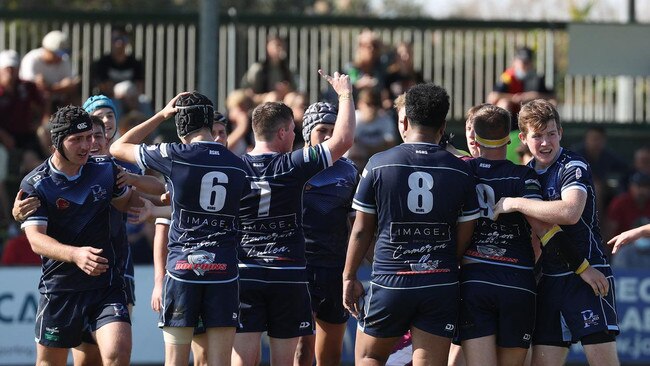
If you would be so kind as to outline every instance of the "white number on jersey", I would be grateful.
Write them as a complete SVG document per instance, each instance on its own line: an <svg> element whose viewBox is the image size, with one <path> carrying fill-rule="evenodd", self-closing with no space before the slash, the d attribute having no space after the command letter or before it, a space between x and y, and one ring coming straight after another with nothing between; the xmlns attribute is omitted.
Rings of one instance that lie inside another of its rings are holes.
<svg viewBox="0 0 650 366"><path fill-rule="evenodd" d="M228 177L225 173L219 172L209 172L202 177L200 189L199 200L200 206L206 211L215 212L219 211L224 207L226 196L226 189L222 184L228 183Z"/></svg>
<svg viewBox="0 0 650 366"><path fill-rule="evenodd" d="M258 217L265 217L269 216L271 199L271 188L269 182L265 181L251 181L251 189L260 190L260 199L258 209Z"/></svg>
<svg viewBox="0 0 650 366"><path fill-rule="evenodd" d="M423 172L412 172L408 178L408 185L410 189L407 198L407 207L411 212L419 214L426 214L432 211L433 205L433 195L431 191L433 187L433 178L429 173Z"/></svg>
<svg viewBox="0 0 650 366"><path fill-rule="evenodd" d="M476 189L480 211L481 216L489 219L493 219L494 215L493 208L495 204L495 195L494 191L492 187L488 185L480 183L476 185Z"/></svg>

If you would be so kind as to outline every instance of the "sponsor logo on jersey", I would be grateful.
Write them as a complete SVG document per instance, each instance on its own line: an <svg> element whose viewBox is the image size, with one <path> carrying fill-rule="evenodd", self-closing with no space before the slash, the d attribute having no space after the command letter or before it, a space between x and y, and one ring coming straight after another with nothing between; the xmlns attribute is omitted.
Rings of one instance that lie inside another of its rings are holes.
<svg viewBox="0 0 650 366"><path fill-rule="evenodd" d="M57 209L62 210L69 208L70 204L70 202L63 198L58 198L55 203L56 203L56 205Z"/></svg>
<svg viewBox="0 0 650 366"><path fill-rule="evenodd" d="M196 275L201 276L205 275L206 272L226 271L228 266L227 263L214 263L216 255L207 251L199 250L192 253L187 256L187 261L181 260L177 261L175 265L175 270L192 270Z"/></svg>
<svg viewBox="0 0 650 366"><path fill-rule="evenodd" d="M491 164L487 163L480 163L479 166L481 168L490 168L491 166Z"/></svg>
<svg viewBox="0 0 650 366"><path fill-rule="evenodd" d="M423 154L428 155L428 151L424 150L415 150L415 153L418 154Z"/></svg>

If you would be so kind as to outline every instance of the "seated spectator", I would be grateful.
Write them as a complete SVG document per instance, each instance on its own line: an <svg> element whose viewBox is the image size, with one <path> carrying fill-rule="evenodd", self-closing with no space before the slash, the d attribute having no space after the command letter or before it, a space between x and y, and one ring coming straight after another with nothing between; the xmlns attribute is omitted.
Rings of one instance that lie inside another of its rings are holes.
<svg viewBox="0 0 650 366"><path fill-rule="evenodd" d="M103 94L112 97L114 91L113 89L116 84L125 81L132 81L137 87L138 95L142 94L144 90L144 65L131 54L127 54L127 50L130 42L129 35L124 27L113 27L111 34L111 50L109 54L105 54L94 63L92 67L92 79L95 85L95 94Z"/></svg>
<svg viewBox="0 0 650 366"><path fill-rule="evenodd" d="M19 57L15 50L5 50L0 52L0 142L6 149L11 150L15 148L24 149L40 149L36 133L39 126L44 119L43 98L34 83L20 79L18 75Z"/></svg>
<svg viewBox="0 0 650 366"><path fill-rule="evenodd" d="M383 56L383 44L377 35L370 30L366 29L358 36L356 52L353 63L346 67L345 73L349 75L353 86L354 99L358 101L358 95L361 90L366 89L372 89L379 94L382 101L387 100L387 105L383 108L390 108L392 104L386 85L387 72L386 67L386 62Z"/></svg>
<svg viewBox="0 0 650 366"><path fill-rule="evenodd" d="M516 123L519 110L522 104L535 99L544 99L553 101L555 105L555 92L546 88L544 75L539 74L535 71L533 63L534 55L532 49L525 47L521 47L516 50L514 59L511 67L507 68L502 74L499 81L495 85L493 90L488 96L488 102L494 104L507 110L511 113L513 123L512 130L517 129Z"/></svg>
<svg viewBox="0 0 650 366"><path fill-rule="evenodd" d="M642 221L650 221L650 175L637 172L631 177L628 191L617 196L611 201L607 210L607 215L605 228L606 232L606 238L608 239L624 231L630 230L638 225Z"/></svg>
<svg viewBox="0 0 650 366"><path fill-rule="evenodd" d="M146 116L146 118L153 116L153 108L150 97L140 93L138 88L134 82L126 80L128 81L123 81L116 84L113 89L114 99L116 101L117 115L125 115L133 111L138 112Z"/></svg>
<svg viewBox="0 0 650 366"><path fill-rule="evenodd" d="M67 35L59 30L55 30L46 34L42 41L42 47L30 51L24 56L20 66L19 75L21 79L33 82L35 83L47 101L46 106L50 108L44 112L49 115L51 111L55 111L57 107L69 104L79 104L79 90L80 78L72 73L72 67L70 59L66 52L68 39Z"/></svg>
<svg viewBox="0 0 650 366"><path fill-rule="evenodd" d="M270 36L267 41L266 46L266 56L265 60L255 63L250 67L243 77L242 82L242 87L249 90L256 104L269 101L282 101L286 94L296 89L296 83L294 74L290 69L287 57L285 44L284 40L276 36Z"/></svg>
<svg viewBox="0 0 650 366"><path fill-rule="evenodd" d="M386 84L390 93L390 100L394 99L398 96L404 93L414 85L423 82L423 77L421 72L415 71L413 60L413 53L412 44L408 42L400 42L395 49L395 61L388 67L386 80ZM384 108L390 108L385 106L384 106Z"/></svg>
<svg viewBox="0 0 650 366"><path fill-rule="evenodd" d="M650 145L645 145L636 150L633 157L633 163L632 170L627 175L622 177L619 183L619 192L623 192L627 191L631 177L637 172L639 172L650 176Z"/></svg>
<svg viewBox="0 0 650 366"><path fill-rule="evenodd" d="M354 143L347 156L355 163L359 171L362 171L370 157L376 153L387 149L396 145L396 124L393 118L381 108L381 103L379 94L376 90L368 88L360 91L357 103L355 136Z"/></svg>
<svg viewBox="0 0 650 366"><path fill-rule="evenodd" d="M24 232L21 232L19 235L8 240L5 244L1 259L0 264L8 266L35 265L41 265L41 258L38 254L34 253L28 240Z"/></svg>

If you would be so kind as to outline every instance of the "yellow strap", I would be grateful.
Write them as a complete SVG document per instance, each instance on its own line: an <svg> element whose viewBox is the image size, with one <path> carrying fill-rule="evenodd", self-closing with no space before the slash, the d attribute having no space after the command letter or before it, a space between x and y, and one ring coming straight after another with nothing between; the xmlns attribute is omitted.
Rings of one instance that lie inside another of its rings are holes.
<svg viewBox="0 0 650 366"><path fill-rule="evenodd" d="M497 140L492 140L483 138L476 134L475 135L475 141L481 145L485 147L492 148L497 148L505 145L509 143L510 141L510 136L507 136L501 139Z"/></svg>
<svg viewBox="0 0 650 366"><path fill-rule="evenodd" d="M575 273L579 275L580 274L584 272L590 265L590 264L587 259L584 259L583 263L581 264L575 272Z"/></svg>
<svg viewBox="0 0 650 366"><path fill-rule="evenodd" d="M551 240L554 235L562 230L558 225L554 225L549 231L544 234L540 240L540 241L543 247L544 246Z"/></svg>

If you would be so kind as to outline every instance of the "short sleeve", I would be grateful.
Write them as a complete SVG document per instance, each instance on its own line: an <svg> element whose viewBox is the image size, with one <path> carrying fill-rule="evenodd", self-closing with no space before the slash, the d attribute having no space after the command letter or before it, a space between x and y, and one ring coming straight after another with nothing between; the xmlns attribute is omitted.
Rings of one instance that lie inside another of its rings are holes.
<svg viewBox="0 0 650 366"><path fill-rule="evenodd" d="M167 143L160 143L162 144L150 145L137 145L134 149L134 156L138 165L143 171L148 168L159 172L165 176L170 176L171 174L172 161L171 152L172 145Z"/></svg>
<svg viewBox="0 0 650 366"><path fill-rule="evenodd" d="M377 208L374 183L374 177L372 167L372 160L370 160L362 172L357 189L353 199L352 208L358 211L371 214L377 214Z"/></svg>
<svg viewBox="0 0 650 366"><path fill-rule="evenodd" d="M586 162L576 159L566 162L561 174L561 191L562 193L568 190L575 189L581 190L587 193L587 187L591 185L591 171Z"/></svg>
<svg viewBox="0 0 650 366"><path fill-rule="evenodd" d="M292 152L291 157L292 164L302 172L304 180L306 181L321 171L333 165L330 151L325 144L319 144L317 145L303 148Z"/></svg>
<svg viewBox="0 0 650 366"><path fill-rule="evenodd" d="M20 186L23 192L21 199L25 199L29 197L37 197L41 202L40 206L21 224L21 228L24 228L28 226L47 226L48 220L48 215L47 202L45 202L44 198L38 191L36 187L39 183L41 175L37 174L30 176L24 178Z"/></svg>
<svg viewBox="0 0 650 366"><path fill-rule="evenodd" d="M465 222L477 219L480 217L480 207L478 201L475 181L471 175L465 179L466 184L466 188L465 198L462 209L460 213L457 222Z"/></svg>

